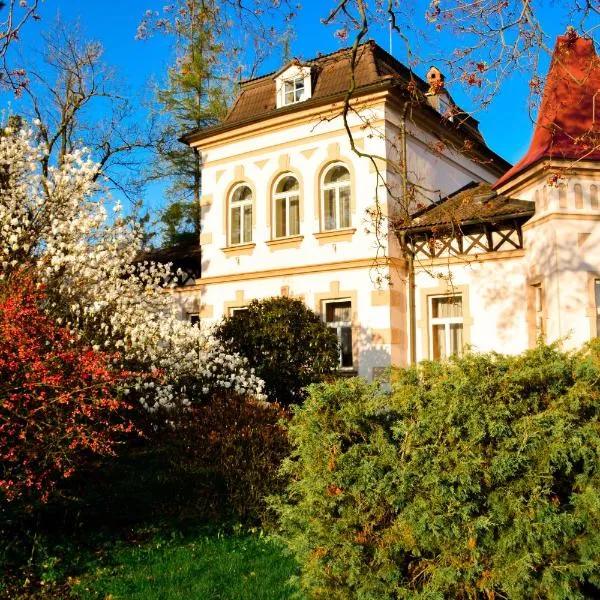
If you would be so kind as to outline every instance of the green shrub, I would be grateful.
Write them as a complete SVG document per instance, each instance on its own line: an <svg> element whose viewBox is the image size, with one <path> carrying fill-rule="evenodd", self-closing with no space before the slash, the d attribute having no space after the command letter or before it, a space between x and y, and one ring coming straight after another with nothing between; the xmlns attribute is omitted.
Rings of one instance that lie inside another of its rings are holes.
<svg viewBox="0 0 600 600"><path fill-rule="evenodd" d="M283 465L289 480L286 496L272 500L280 518L283 538L301 565L300 585L311 597L333 599L500 599L572 599L600 597L600 343L597 339L590 349L570 356L552 347L540 347L521 356L471 355L445 363L428 363L395 373L390 392L356 379L312 387L308 400L296 410L288 431L294 453Z"/></svg>
<svg viewBox="0 0 600 600"><path fill-rule="evenodd" d="M303 401L305 394L304 389L308 384L320 382L337 370L339 360L337 335L325 325L321 318L300 300L283 297L275 297L259 301L254 299L245 310L237 312L231 317L223 321L217 331L217 336L232 349L247 358L257 375L265 381L267 394L270 400L286 405Z"/></svg>

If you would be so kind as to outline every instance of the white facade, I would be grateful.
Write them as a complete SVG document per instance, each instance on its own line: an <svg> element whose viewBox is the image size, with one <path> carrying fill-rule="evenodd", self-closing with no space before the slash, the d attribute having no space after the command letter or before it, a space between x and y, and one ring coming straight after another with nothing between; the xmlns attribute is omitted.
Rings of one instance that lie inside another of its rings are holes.
<svg viewBox="0 0 600 600"><path fill-rule="evenodd" d="M402 209L394 198L403 198L405 176L411 183L410 209L437 200L472 182L495 182L500 166L473 159L441 140L436 128L384 90L360 96L347 116L355 152L341 115L341 101L303 107L280 114L273 111L264 119L240 123L237 127L219 128L190 144L199 148L203 160L202 233L202 277L177 291L184 316L197 315L204 321L216 322L253 300L282 295L301 298L312 309L324 315L327 302L351 302L352 370L369 378L391 364L405 365L412 361L440 357L439 344L446 344L442 356L468 345L478 351L520 352L533 344L541 332L549 342L560 339L568 346L578 346L597 334L596 288L600 289L600 245L598 193L600 170L588 167L566 181L566 201L560 188L548 186L541 168L506 183L500 191L515 198L536 202L535 214L523 227L518 249L508 245L493 252L446 253L429 260L418 256L411 263L394 233L374 230L371 214L377 203L384 215L397 215ZM328 181L329 170L339 165L349 180ZM284 102L281 75L277 75L278 107ZM343 204L349 187L349 214ZM301 94L311 91L309 78Z"/></svg>

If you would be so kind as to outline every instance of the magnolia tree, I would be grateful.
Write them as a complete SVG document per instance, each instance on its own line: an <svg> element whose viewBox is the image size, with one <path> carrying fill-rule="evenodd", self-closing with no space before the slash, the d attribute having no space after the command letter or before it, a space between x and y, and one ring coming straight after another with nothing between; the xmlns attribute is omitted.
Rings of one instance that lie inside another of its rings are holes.
<svg viewBox="0 0 600 600"><path fill-rule="evenodd" d="M46 295L45 310L59 322L66 325L96 349L119 352L124 367L153 374L153 378L139 378L134 391L144 407L153 412L161 408L185 407L219 389L230 389L240 394L261 394L262 382L245 367L245 361L237 355L224 353L209 331L178 320L170 288L174 283L168 266L136 260L142 249L142 233L124 216L118 203L113 205L113 215L107 208L109 204L98 199L98 188L94 180L98 166L81 150L67 155L59 167L50 167L45 177L38 166L45 149L34 141L30 130L25 127L5 130L0 142L0 277L9 278L25 265L34 271L37 282L44 285Z"/></svg>

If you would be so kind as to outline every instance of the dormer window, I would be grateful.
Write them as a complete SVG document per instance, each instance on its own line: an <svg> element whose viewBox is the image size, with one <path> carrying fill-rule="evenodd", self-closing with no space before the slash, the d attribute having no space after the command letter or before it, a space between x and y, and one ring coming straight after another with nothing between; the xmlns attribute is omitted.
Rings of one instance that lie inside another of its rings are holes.
<svg viewBox="0 0 600 600"><path fill-rule="evenodd" d="M309 99L312 93L311 84L311 72L309 67L304 67L297 65L292 65L287 68L276 77L277 103L278 108L298 103Z"/></svg>
<svg viewBox="0 0 600 600"><path fill-rule="evenodd" d="M284 104L286 105L291 104L302 101L304 96L305 89L304 88L304 78L302 75L291 80L284 81Z"/></svg>

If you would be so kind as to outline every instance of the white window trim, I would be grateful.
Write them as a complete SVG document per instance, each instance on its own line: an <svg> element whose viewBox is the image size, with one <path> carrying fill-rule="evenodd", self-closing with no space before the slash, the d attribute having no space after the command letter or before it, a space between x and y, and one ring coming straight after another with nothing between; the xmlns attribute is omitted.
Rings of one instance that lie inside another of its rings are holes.
<svg viewBox="0 0 600 600"><path fill-rule="evenodd" d="M352 208L351 204L352 198L352 183L351 179L346 182L337 182L325 184L325 177L330 170L338 166L344 167L350 175L350 169L342 162L336 162L329 165L324 170L321 176L320 186L321 192L321 215L322 231L334 231L342 229L346 229L352 226ZM335 190L335 226L331 228L327 228L326 223L327 222L325 210L325 193L329 190ZM349 214L350 220L348 225L342 226L340 222L340 213L341 215L340 205L341 201L340 196L340 188L349 187L350 196L349 197L350 201Z"/></svg>
<svg viewBox="0 0 600 600"><path fill-rule="evenodd" d="M280 182L284 179L288 177L295 179L298 184L298 190L279 192L273 191L272 208L273 222L272 227L273 235L273 239L282 239L288 237L292 237L300 234L300 208L301 196L300 183L298 177L292 173L287 172L277 177L272 190L276 190ZM286 214L285 232L281 235L277 236L277 200L285 199ZM291 198L298 196L298 233L290 233Z"/></svg>
<svg viewBox="0 0 600 600"><path fill-rule="evenodd" d="M464 315L464 299L461 293L444 294L428 296L428 311L429 345L429 355L432 360L436 360L434 356L434 338L433 329L435 325L444 325L445 347L449 353L451 346L451 342L450 325L455 324L461 324L463 327L463 337L464 335L465 322ZM461 298L461 304L463 312L462 316L450 317L433 317L433 301L440 298ZM447 355L444 360L447 359L455 353ZM463 349L462 348L458 352L459 356ZM463 339L463 348L464 346L464 337Z"/></svg>
<svg viewBox="0 0 600 600"><path fill-rule="evenodd" d="M293 65L284 71L275 79L276 85L277 108L294 105L310 99L312 95L312 90L311 71L310 67L304 67L297 65ZM286 102L285 82L295 82L301 79L303 82L303 94L297 101L295 98L295 92L293 102Z"/></svg>
<svg viewBox="0 0 600 600"><path fill-rule="evenodd" d="M254 195L251 187L246 183L242 182L233 187L230 192L229 199L228 218L229 222L228 241L229 246L234 246L252 243L253 231L253 227L250 228L250 238L245 240L244 233L244 220L245 214L249 209L251 222L252 224L253 214L252 216ZM236 242L233 242L233 219L232 214L234 208L240 208L240 241ZM240 201L234 203L233 199L236 191L242 187L247 187L251 193L251 197L248 199Z"/></svg>
<svg viewBox="0 0 600 600"><path fill-rule="evenodd" d="M351 315L353 306L351 298L337 298L333 299L323 300L321 308L323 319L328 328L335 329L338 340L339 348L339 367L341 371L351 371L355 370L353 347L351 349L352 365L346 366L342 366L342 347L341 343L342 337L342 327L349 327L352 332L352 321L327 321L327 305L332 304L349 303ZM352 333L351 334L351 346L354 342Z"/></svg>

